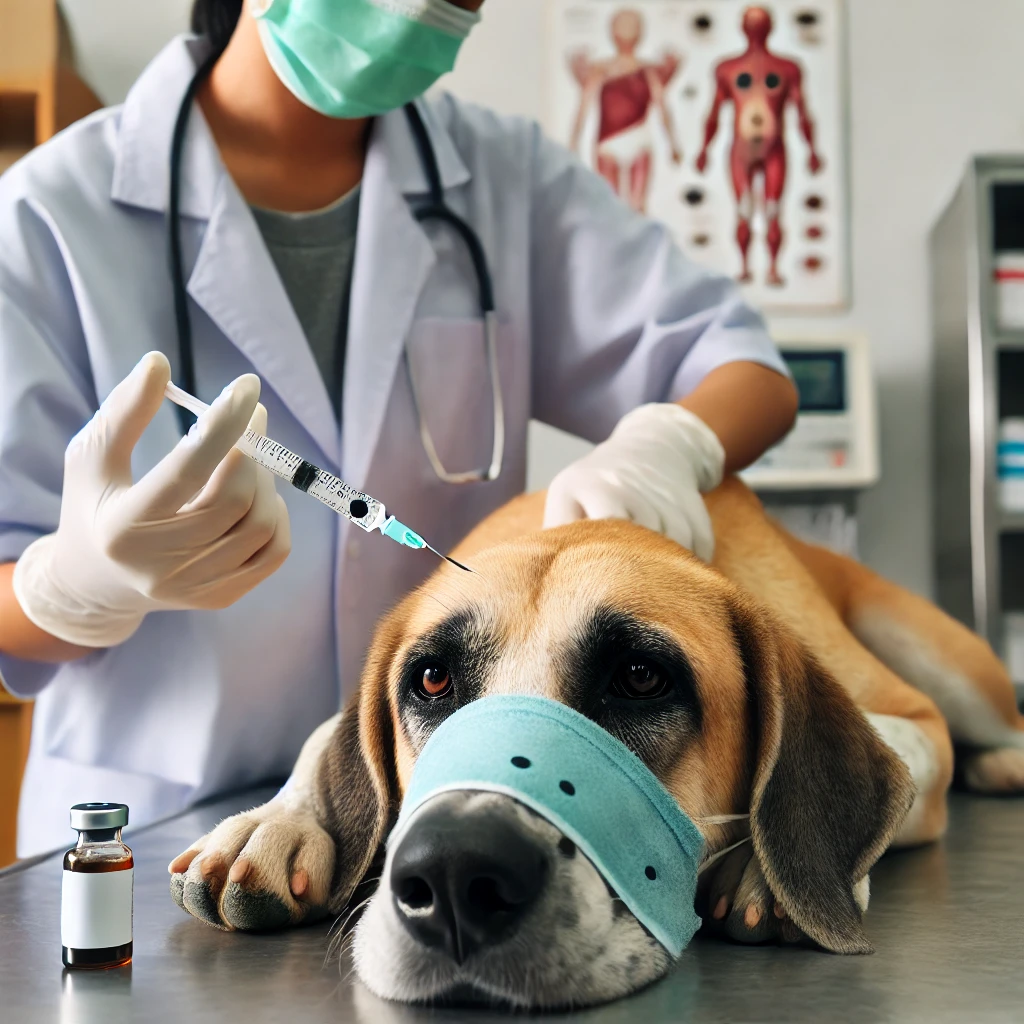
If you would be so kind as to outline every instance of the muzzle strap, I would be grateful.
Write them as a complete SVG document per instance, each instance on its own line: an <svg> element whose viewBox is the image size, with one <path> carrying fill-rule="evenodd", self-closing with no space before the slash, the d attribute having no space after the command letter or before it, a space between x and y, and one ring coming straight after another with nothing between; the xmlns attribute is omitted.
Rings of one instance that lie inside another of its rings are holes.
<svg viewBox="0 0 1024 1024"><path fill-rule="evenodd" d="M535 811L575 842L635 916L674 957L684 949L701 923L693 909L698 869L704 845L702 833L643 762L599 725L561 703L537 696L489 696L466 705L439 726L420 754L389 845L397 843L416 811L435 796L455 789L504 793Z"/></svg>

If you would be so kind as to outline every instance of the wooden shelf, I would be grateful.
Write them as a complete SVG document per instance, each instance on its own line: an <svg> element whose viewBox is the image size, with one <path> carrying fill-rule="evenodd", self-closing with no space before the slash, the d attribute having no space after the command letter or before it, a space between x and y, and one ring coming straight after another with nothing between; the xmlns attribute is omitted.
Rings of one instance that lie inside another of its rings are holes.
<svg viewBox="0 0 1024 1024"><path fill-rule="evenodd" d="M55 0L0 0L0 173L70 123L100 108L101 102L75 72L68 34ZM33 704L11 697L0 685L0 868L15 859L16 816L20 784L29 747Z"/></svg>
<svg viewBox="0 0 1024 1024"><path fill-rule="evenodd" d="M0 175L8 169L16 162L30 152L31 147L4 146L0 148Z"/></svg>

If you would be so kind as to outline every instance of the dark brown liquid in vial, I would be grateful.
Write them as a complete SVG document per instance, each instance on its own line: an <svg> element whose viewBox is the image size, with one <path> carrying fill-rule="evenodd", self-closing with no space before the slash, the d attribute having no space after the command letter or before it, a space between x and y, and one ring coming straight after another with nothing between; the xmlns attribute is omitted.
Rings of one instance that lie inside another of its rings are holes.
<svg viewBox="0 0 1024 1024"><path fill-rule="evenodd" d="M133 952L133 941L122 945L102 948L78 949L62 946L62 959L65 966L82 969L102 969L123 966L131 961ZM131 869L134 865L133 855L126 846L124 856L110 856L106 850L101 858L93 855L91 850L70 849L65 855L63 863L64 870L81 873L104 873Z"/></svg>

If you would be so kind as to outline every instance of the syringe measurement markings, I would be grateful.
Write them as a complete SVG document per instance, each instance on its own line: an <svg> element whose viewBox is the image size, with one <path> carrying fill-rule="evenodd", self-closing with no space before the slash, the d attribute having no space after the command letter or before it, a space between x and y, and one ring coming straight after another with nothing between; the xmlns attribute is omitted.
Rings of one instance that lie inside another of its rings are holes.
<svg viewBox="0 0 1024 1024"><path fill-rule="evenodd" d="M362 527L366 520L376 518L379 502L355 489L336 476L304 460L279 443L248 430L246 436L260 464L289 482L299 490L313 495L335 511L347 516ZM367 515L356 520L351 513L351 504L355 501L363 501L367 506Z"/></svg>

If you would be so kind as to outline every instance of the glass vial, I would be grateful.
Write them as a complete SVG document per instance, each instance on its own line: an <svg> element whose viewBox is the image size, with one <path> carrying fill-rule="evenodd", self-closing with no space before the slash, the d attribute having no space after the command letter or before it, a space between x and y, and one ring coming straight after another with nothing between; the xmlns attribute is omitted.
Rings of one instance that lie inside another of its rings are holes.
<svg viewBox="0 0 1024 1024"><path fill-rule="evenodd" d="M64 856L61 912L62 958L66 967L99 969L121 966L131 961L133 949L132 930L134 862L132 852L121 840L121 829L128 823L128 808L125 804L105 803L85 803L72 806L70 814L71 827L79 832L78 843Z"/></svg>

